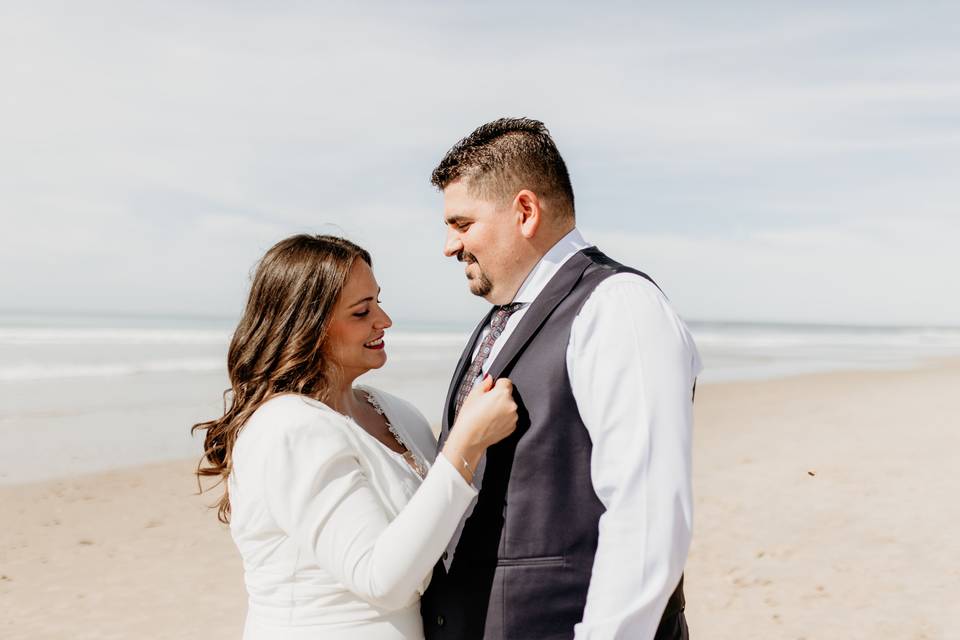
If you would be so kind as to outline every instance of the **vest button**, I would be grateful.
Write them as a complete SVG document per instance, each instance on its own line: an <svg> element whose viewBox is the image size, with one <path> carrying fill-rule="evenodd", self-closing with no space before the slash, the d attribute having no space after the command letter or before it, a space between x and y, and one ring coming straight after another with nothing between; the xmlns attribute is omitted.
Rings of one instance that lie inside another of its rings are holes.
<svg viewBox="0 0 960 640"><path fill-rule="evenodd" d="M436 621L438 626L444 626L445 622L445 620L443 616L442 615L438 615Z"/></svg>
<svg viewBox="0 0 960 640"><path fill-rule="evenodd" d="M444 551L442 555L442 560L446 561L447 560L449 556L448 552Z"/></svg>

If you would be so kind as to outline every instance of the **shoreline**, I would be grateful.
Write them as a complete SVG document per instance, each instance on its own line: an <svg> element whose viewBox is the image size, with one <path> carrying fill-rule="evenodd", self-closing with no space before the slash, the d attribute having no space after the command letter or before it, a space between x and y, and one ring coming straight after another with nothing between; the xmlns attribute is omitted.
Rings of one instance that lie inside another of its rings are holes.
<svg viewBox="0 0 960 640"><path fill-rule="evenodd" d="M687 614L693 635L712 638L946 638L960 623L954 604L960 591L960 545L951 534L960 513L955 505L960 483L955 467L960 438L953 398L960 385L960 359L944 357L907 371L828 372L757 381L705 383L698 387L694 441L694 537L686 570ZM242 569L228 531L207 506L217 498L216 491L197 496L194 470L199 456L32 483L0 486L0 501L8 518L0 532L0 637L7 639L115 638L150 637L194 637L200 628L209 640L239 637L245 609Z"/></svg>
<svg viewBox="0 0 960 640"><path fill-rule="evenodd" d="M149 465L183 463L193 459L173 452L185 449L185 439L191 439L197 452L194 465L199 462L202 444L198 437L189 436L189 425L201 419L206 419L219 411L221 401L218 393L205 400L206 414L184 406L174 408L181 417L176 423L184 426L183 433L178 434L178 442L174 447L162 441L155 427L148 429L150 436L157 438L158 446L170 448L167 454L151 455L149 459L123 464L110 465L98 463L88 464L91 468L48 475L44 472L40 477L29 477L25 479L11 479L6 471L0 467L0 489L27 486L99 475L115 471L133 471ZM703 389L710 387L723 387L728 385L755 384L795 380L801 382L805 380L824 376L884 373L902 373L960 366L960 356L948 355L932 358L923 358L909 364L869 368L843 368L793 373L777 376L755 378L751 377L715 380L700 378L697 387L698 398ZM373 372L363 383L376 385L380 377L387 377L387 381L394 382L388 373ZM221 390L227 383L218 375L208 377L216 382L208 386ZM80 442L68 442L67 446L76 445L83 447L90 446ZM434 421L431 425L435 433L439 433L439 424ZM4 427L4 417L0 414L0 432ZM51 412L49 417L62 418L57 412ZM413 393L419 396L430 397L430 393ZM389 391L391 384L380 386ZM409 391L409 384L405 384L403 390ZM193 402L204 402L194 397ZM77 438L76 434L71 434L71 439ZM38 416L29 416L32 420ZM442 404L442 397L437 401ZM83 412L75 414L82 416Z"/></svg>

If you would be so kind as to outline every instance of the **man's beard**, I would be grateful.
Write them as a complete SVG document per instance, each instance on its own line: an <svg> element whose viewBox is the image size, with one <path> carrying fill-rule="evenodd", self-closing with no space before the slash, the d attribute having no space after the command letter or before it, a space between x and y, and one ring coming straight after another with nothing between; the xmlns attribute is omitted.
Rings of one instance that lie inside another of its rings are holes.
<svg viewBox="0 0 960 640"><path fill-rule="evenodd" d="M491 292L493 284L487 276L479 266L479 265L474 255L462 250L457 257L459 261L477 265L480 274L475 277L467 276L469 288L472 294L481 297L485 297Z"/></svg>

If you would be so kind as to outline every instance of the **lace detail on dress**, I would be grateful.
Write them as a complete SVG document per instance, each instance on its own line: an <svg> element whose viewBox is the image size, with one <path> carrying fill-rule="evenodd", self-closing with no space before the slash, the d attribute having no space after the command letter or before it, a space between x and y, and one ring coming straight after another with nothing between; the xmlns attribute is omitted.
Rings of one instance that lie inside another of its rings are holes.
<svg viewBox="0 0 960 640"><path fill-rule="evenodd" d="M383 417L387 428L399 445L405 449L402 455L405 461L421 479L425 478L427 472L425 467L404 440L398 431L391 423L384 410L378 401L372 394L365 390L360 390L365 399L379 415Z"/></svg>

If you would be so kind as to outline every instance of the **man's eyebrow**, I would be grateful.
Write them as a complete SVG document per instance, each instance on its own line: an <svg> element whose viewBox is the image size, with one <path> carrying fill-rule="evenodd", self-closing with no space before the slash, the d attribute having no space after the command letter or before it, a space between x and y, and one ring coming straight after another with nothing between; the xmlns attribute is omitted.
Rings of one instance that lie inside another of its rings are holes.
<svg viewBox="0 0 960 640"><path fill-rule="evenodd" d="M350 305L348 308L353 308L351 307L357 306L363 303L368 302L374 299L374 297L370 296L368 296ZM382 288L378 287L378 297Z"/></svg>
<svg viewBox="0 0 960 640"><path fill-rule="evenodd" d="M460 224L464 222L469 222L471 218L461 215L451 215L444 218L444 224L449 225L453 225Z"/></svg>

